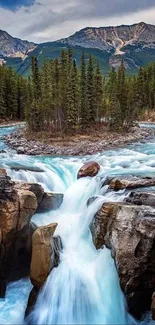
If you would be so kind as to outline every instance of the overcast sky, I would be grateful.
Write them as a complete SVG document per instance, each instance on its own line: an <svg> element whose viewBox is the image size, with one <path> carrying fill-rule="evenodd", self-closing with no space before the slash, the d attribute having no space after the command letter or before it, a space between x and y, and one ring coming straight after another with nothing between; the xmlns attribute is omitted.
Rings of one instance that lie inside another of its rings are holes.
<svg viewBox="0 0 155 325"><path fill-rule="evenodd" d="M19 37L23 39L28 39L29 41L42 42L51 41L66 37L87 26L104 26L113 25L130 24L142 21L153 24L155 24L155 0L78 0L0 0L0 29L6 30L8 32L13 36Z"/></svg>

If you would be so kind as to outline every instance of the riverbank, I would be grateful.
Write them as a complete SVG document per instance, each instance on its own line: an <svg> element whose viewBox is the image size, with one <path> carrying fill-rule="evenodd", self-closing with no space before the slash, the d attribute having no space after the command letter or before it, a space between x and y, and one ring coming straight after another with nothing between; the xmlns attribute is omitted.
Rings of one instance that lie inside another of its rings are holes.
<svg viewBox="0 0 155 325"><path fill-rule="evenodd" d="M25 124L25 122L17 121L8 121L10 122L3 121L5 122L0 121L0 128L3 128L15 126L21 126L19 125L24 126Z"/></svg>
<svg viewBox="0 0 155 325"><path fill-rule="evenodd" d="M111 132L107 131L106 126L99 130L93 130L88 134L84 135L80 134L63 138L59 136L55 137L49 134L42 136L42 133L30 134L28 133L25 128L19 129L9 135L5 136L4 140L7 145L11 148L17 151L18 154L37 155L53 155L72 156L81 155L79 156L95 154L103 151L107 149L111 149L116 148L139 141L144 141L150 137L153 137L155 134L155 129L141 128L136 126L132 128L130 132L126 133L121 133Z"/></svg>

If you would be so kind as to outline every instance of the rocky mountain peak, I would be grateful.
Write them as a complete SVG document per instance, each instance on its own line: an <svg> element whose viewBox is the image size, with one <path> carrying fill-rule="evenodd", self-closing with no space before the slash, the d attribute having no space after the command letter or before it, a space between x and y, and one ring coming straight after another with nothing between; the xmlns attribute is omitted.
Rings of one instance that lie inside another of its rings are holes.
<svg viewBox="0 0 155 325"><path fill-rule="evenodd" d="M34 49L36 46L37 45L32 42L30 42L16 38L13 37L6 32L7 31L0 30L0 54L1 58L4 57L18 57L25 58L28 52Z"/></svg>

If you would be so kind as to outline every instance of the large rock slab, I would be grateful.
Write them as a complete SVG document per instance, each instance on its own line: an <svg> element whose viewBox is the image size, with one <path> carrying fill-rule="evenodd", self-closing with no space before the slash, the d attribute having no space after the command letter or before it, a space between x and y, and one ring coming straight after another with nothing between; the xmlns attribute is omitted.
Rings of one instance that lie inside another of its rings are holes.
<svg viewBox="0 0 155 325"><path fill-rule="evenodd" d="M30 221L32 216L33 216L36 211L38 206L37 199L36 195L32 192L28 190L17 190L18 195L19 199L19 207L18 222L17 226L18 230L22 229L25 225L29 224Z"/></svg>
<svg viewBox="0 0 155 325"><path fill-rule="evenodd" d="M105 203L96 215L92 224L91 229L95 246L99 249L105 245L112 250L112 256L114 257L120 280L121 287L126 296L130 312L136 317L140 317L143 312L151 308L151 297L155 287L155 209L147 206L140 206L123 203Z"/></svg>
<svg viewBox="0 0 155 325"><path fill-rule="evenodd" d="M97 175L100 169L100 165L96 162L94 161L90 161L92 162L88 162L83 165L78 172L77 177L78 179L84 177L93 177Z"/></svg>
<svg viewBox="0 0 155 325"><path fill-rule="evenodd" d="M153 206L151 207L155 208L155 192L134 192L132 191L126 199L125 197L125 202L131 203L133 204L140 205Z"/></svg>
<svg viewBox="0 0 155 325"><path fill-rule="evenodd" d="M58 208L59 208L63 201L64 194L60 193L53 192L49 193L45 192L43 196L42 202L40 203L37 211L38 213L46 211L54 210Z"/></svg>
<svg viewBox="0 0 155 325"><path fill-rule="evenodd" d="M44 283L46 280L51 270L56 266L57 266L59 258L59 251L58 246L61 246L59 245L59 241L58 237L54 238L53 235L58 224L54 223L47 226L39 227L35 232L33 235L32 242L32 256L30 272L30 278L32 283L35 287L39 289Z"/></svg>
<svg viewBox="0 0 155 325"><path fill-rule="evenodd" d="M38 205L42 202L43 197L44 193L44 189L43 188L40 184L34 183L25 183L18 181L16 181L15 184L15 189L18 191L22 190L25 191L27 190L31 192L36 196Z"/></svg>
<svg viewBox="0 0 155 325"><path fill-rule="evenodd" d="M0 174L6 176L7 176L7 174L6 169L2 168L0 168Z"/></svg>
<svg viewBox="0 0 155 325"><path fill-rule="evenodd" d="M155 186L155 178L148 177L138 178L140 177L126 176L119 177L113 178L108 180L107 184L109 184L109 189L115 190L128 189L133 189L143 187Z"/></svg>

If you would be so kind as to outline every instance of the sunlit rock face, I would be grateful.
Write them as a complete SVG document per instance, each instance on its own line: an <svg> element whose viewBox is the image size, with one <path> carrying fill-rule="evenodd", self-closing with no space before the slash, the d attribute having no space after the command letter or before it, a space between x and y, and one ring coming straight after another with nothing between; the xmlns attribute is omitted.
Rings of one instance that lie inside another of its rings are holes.
<svg viewBox="0 0 155 325"><path fill-rule="evenodd" d="M133 45L137 43L142 42L147 45L155 42L155 26L147 24L143 22L129 26L122 25L116 27L110 26L112 27L101 27L97 28L89 27L85 28L78 32L68 38L61 40L71 45L77 45L90 48L97 48L103 50L109 50L113 49L116 55L120 54L120 55L124 54L125 46L129 45Z"/></svg>
<svg viewBox="0 0 155 325"><path fill-rule="evenodd" d="M17 38L15 38L8 34L7 32L0 30L0 55L6 57L18 57L24 59L29 51L33 50L35 48L35 44L31 42L25 41L23 41Z"/></svg>
<svg viewBox="0 0 155 325"><path fill-rule="evenodd" d="M31 263L30 276L32 284L36 287L39 288L43 285L47 278L51 270L55 265L56 267L56 259L55 254L56 254L54 242L53 235L58 224L54 223L50 224L50 225L38 228L33 235L32 242L32 259ZM51 256L53 253L53 262Z"/></svg>

